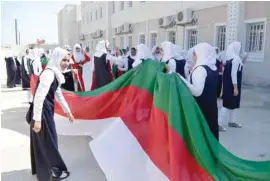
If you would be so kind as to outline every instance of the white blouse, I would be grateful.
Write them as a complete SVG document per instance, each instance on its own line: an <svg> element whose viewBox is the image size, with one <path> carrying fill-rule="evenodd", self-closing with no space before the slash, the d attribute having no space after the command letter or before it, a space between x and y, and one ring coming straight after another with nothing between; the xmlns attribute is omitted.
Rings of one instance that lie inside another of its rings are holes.
<svg viewBox="0 0 270 181"><path fill-rule="evenodd" d="M173 72L176 72L176 61L174 59L170 59L168 63L169 72L167 73L169 74Z"/></svg>
<svg viewBox="0 0 270 181"><path fill-rule="evenodd" d="M197 68L193 72L188 78L188 82L186 79L181 76L180 77L185 83L191 92L193 96L197 97L201 95L204 89L206 77L207 77L207 73L205 69L201 66ZM191 76L192 74L192 84L190 83L191 81Z"/></svg>
<svg viewBox="0 0 270 181"><path fill-rule="evenodd" d="M27 58L29 57L24 56L23 58L24 62L24 65L23 65L27 73L28 75L29 73L27 62L28 61Z"/></svg>
<svg viewBox="0 0 270 181"><path fill-rule="evenodd" d="M34 99L34 104L33 113L34 111L33 119L36 121L41 121L42 116L42 112L44 101L54 80L55 76L53 71L48 69L45 69L39 78L40 82L36 91ZM62 108L65 113L69 113L71 112L67 103L63 95L61 90L60 85L59 85L55 93L55 97L56 99L60 104Z"/></svg>
<svg viewBox="0 0 270 181"><path fill-rule="evenodd" d="M232 67L231 74L232 82L233 84L237 84L238 83L237 80L237 74L239 67L240 63L236 61L233 61L232 59ZM242 68L241 66L240 68Z"/></svg>

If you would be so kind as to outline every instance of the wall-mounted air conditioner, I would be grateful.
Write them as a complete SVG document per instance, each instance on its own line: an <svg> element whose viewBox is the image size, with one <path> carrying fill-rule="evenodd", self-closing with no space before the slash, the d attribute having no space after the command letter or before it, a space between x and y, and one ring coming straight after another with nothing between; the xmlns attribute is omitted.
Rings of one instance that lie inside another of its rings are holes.
<svg viewBox="0 0 270 181"><path fill-rule="evenodd" d="M190 9L186 9L182 11L181 11L176 14L176 24L180 25L183 24L191 23L192 19L192 10Z"/></svg>
<svg viewBox="0 0 270 181"><path fill-rule="evenodd" d="M121 32L121 27L118 27L117 30L117 34L120 34Z"/></svg>
<svg viewBox="0 0 270 181"><path fill-rule="evenodd" d="M85 40L85 38L84 34L81 34L79 37L80 40Z"/></svg>
<svg viewBox="0 0 270 181"><path fill-rule="evenodd" d="M132 24L128 23L125 23L124 26L124 32L127 33L132 33L133 29Z"/></svg>
<svg viewBox="0 0 270 181"><path fill-rule="evenodd" d="M165 28L174 26L175 24L175 17L173 16L168 16L166 17L160 18L158 24L159 22L159 27L161 28Z"/></svg>

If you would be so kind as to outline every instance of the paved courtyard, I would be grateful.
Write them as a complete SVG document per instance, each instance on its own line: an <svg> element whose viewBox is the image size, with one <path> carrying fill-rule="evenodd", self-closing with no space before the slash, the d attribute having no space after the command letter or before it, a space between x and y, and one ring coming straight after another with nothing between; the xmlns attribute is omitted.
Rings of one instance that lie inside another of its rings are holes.
<svg viewBox="0 0 270 181"><path fill-rule="evenodd" d="M234 154L245 159L254 160L270 160L270 146L269 142L270 128L270 88L258 88L245 86L243 92L241 107L237 115L237 121L243 125L243 129L233 129L228 128L227 132L220 132L220 140L223 145ZM35 177L31 176L30 169L29 138L29 128L24 119L25 113L27 109L27 92L17 88L12 89L2 88L1 97L1 144L2 166L1 175L3 181L36 181ZM89 146L90 137L82 136L59 136L59 143L60 150L65 161L71 172L71 176L66 181L88 181L92 180L97 181L105 181L106 177L95 160Z"/></svg>

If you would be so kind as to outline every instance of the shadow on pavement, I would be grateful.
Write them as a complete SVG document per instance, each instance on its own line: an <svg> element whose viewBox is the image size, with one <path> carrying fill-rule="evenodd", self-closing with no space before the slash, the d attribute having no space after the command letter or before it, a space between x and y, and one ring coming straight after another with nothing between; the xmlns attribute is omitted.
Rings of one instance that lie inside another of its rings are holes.
<svg viewBox="0 0 270 181"><path fill-rule="evenodd" d="M6 181L37 181L36 177L34 176L32 176L31 171L28 169L24 169L26 170L20 170L16 171L6 172L1 174L1 180Z"/></svg>
<svg viewBox="0 0 270 181"><path fill-rule="evenodd" d="M69 181L87 181L91 180L100 181L106 181L106 178L103 172L97 163L89 146L89 142L93 139L87 136L59 136L59 149L62 156L67 166L71 173L70 177L64 180ZM25 120L25 115L28 108L26 107L17 107L19 108L14 108L2 110L2 128L8 129L25 135L29 137L29 126ZM30 170L22 170L18 171L14 171L2 173L2 181L36 181L36 177L32 176ZM2 163L2 167L4 167L6 163ZM11 164L16 164L15 162Z"/></svg>

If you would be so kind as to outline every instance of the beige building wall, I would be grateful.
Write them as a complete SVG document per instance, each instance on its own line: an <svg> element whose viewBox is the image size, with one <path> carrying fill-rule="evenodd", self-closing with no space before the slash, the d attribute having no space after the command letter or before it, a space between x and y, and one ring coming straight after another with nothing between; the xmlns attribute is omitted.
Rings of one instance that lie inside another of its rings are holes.
<svg viewBox="0 0 270 181"><path fill-rule="evenodd" d="M63 46L67 44L71 46L72 46L79 41L79 34L77 16L77 6L75 5L66 5L63 9L62 8L58 14L58 33L59 45L63 47Z"/></svg>
<svg viewBox="0 0 270 181"><path fill-rule="evenodd" d="M265 34L265 38L264 47L263 58L257 60L253 60L251 54L250 57L245 65L243 72L244 72L243 77L243 79L244 83L253 85L266 86L270 86L270 75L269 71L270 69L270 24L269 19L270 21L270 2L263 2L258 1L254 2L246 2L245 5L245 21L255 21L253 22L260 21L265 21L265 27L266 25Z"/></svg>
<svg viewBox="0 0 270 181"><path fill-rule="evenodd" d="M202 2L176 1L172 2L168 1L158 2L150 1L152 2L132 2L132 7L129 7L130 5L128 1L124 1L124 9L121 10L121 1L111 2L83 2L81 7L82 11L82 33L86 36L84 41L94 51L96 44L103 39L108 39L113 47L112 43L112 39L115 38L115 44L119 47L122 36L124 39L124 46L119 48L127 47L128 43L128 37L132 35L132 46L136 46L139 42L140 33L145 35L145 44L151 49L150 37L150 33L157 33L157 44L167 40L168 40L168 31L175 31L176 39L176 43L187 49L187 34L188 30L194 28L198 30L198 34L197 39L198 43L205 42L216 46L217 40L217 27L223 25L227 28L229 14L228 13L228 1L212 2ZM249 84L265 86L270 86L270 77L268 74L270 67L270 39L269 32L270 24L268 23L270 14L270 2L263 2L257 1L255 2L243 2L244 7L240 15L244 14L244 23L241 18L241 21L238 26L237 40L242 42L245 47L246 45L246 31L247 23L259 21L264 21L266 26L265 33L264 52L259 54L249 53L249 57L244 69L244 73L243 80L245 84ZM197 13L198 21L194 26L189 25L181 26L175 26L169 29L160 28L158 22L160 18L175 14L189 7ZM114 28L119 27L125 23L131 23L133 26L133 32L129 34L119 35L115 35ZM88 35L98 30L104 30L104 36L98 39L93 39ZM90 14L92 11L92 21L90 21ZM102 7L102 17L100 17L100 11ZM96 17L96 10L98 16L96 21L95 15ZM87 23L87 16L89 16L89 19ZM113 2L114 4L114 13L113 10Z"/></svg>

